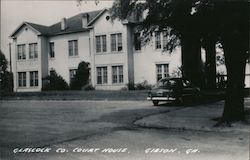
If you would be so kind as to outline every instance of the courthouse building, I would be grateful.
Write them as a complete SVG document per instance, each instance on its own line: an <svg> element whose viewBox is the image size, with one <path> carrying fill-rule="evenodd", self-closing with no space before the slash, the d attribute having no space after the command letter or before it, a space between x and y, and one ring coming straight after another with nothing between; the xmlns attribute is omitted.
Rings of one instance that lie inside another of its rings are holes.
<svg viewBox="0 0 250 160"><path fill-rule="evenodd" d="M50 74L50 70L54 70L60 75L69 83L73 78L79 63L83 61L90 63L90 82L94 88L106 90L118 90L127 86L128 83L139 83L146 80L149 84L154 84L161 78L169 76L180 66L181 60L180 56L181 48L177 48L171 53L163 51L168 38L165 32L154 32L150 41L145 45L141 45L140 33L136 31L130 21L111 20L109 13L107 9L83 13L69 18L63 18L61 21L50 26L46 26L27 22L22 23L11 35L13 41L12 52L12 67L14 75L14 91L18 92L33 91L41 91L42 87L42 79Z"/></svg>

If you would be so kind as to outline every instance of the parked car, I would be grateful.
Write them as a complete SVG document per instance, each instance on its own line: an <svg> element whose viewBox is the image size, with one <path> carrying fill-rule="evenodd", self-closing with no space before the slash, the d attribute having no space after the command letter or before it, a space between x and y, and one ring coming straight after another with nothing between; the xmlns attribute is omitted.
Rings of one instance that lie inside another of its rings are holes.
<svg viewBox="0 0 250 160"><path fill-rule="evenodd" d="M191 100L197 99L200 95L200 90L199 88L194 86L191 82L186 79L182 78L164 78L160 80L159 81L157 84L148 94L147 100L151 100L153 102L154 106L158 106L159 102L162 101L176 101L182 103L186 100L188 99Z"/></svg>

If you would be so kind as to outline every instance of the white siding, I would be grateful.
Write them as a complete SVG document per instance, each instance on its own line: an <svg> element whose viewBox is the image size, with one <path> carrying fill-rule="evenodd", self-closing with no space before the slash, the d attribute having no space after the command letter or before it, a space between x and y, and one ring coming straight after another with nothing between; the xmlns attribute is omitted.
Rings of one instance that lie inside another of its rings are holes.
<svg viewBox="0 0 250 160"><path fill-rule="evenodd" d="M91 37L93 41L92 44L93 48L92 50L93 54L92 63L93 63L92 68L92 81L96 89L106 89L111 90L116 89L120 89L125 86L128 82L128 66L127 39L127 26L123 24L119 21L115 19L112 23L111 20L112 19L106 20L106 17L110 15L106 12L93 24L93 28L91 32ZM99 66L108 66L108 83L102 85L96 84L96 67L98 67ZM123 73L124 79L122 84L112 84L112 76L111 67L116 65L123 65ZM121 52L111 52L111 34L115 34L117 33L122 33L122 47L123 47ZM106 35L107 37L107 52L103 53L96 53L95 40L95 36L97 36L98 35Z"/></svg>
<svg viewBox="0 0 250 160"><path fill-rule="evenodd" d="M12 62L16 64L13 65L14 68L12 69L15 70L14 75L14 91L20 92L31 91L41 91L41 61L40 63L41 57L41 47L39 47L41 44L41 42L38 37L35 31L25 26L23 27L22 27L16 36L17 37L14 43L15 51L14 49L13 56L15 60ZM29 72L31 71L38 71L39 75L39 86L35 87L30 87L29 80ZM38 58L36 59L29 59L29 44L32 43L37 43L38 45ZM18 81L17 76L18 72L27 72L27 74L26 87L18 87ZM18 60L17 57L17 45L19 45L20 44L25 44L25 48L26 58L25 60Z"/></svg>
<svg viewBox="0 0 250 160"><path fill-rule="evenodd" d="M65 79L68 84L70 79L69 73L69 69L77 69L78 65L81 61L90 62L90 58L89 37L89 33L87 32L80 32L82 33L77 33L62 35L57 36L49 38L49 42L54 42L55 56L54 58L49 58L49 70L53 69L57 70L55 71ZM70 40L77 40L78 42L78 56L74 56L70 57L68 51L68 41ZM47 55L49 55L49 47L47 47Z"/></svg>

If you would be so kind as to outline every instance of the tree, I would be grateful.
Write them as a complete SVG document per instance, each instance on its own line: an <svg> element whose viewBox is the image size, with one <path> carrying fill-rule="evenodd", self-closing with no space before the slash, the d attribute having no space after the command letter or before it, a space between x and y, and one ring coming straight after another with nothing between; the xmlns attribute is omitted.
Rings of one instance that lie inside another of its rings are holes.
<svg viewBox="0 0 250 160"><path fill-rule="evenodd" d="M73 80L70 85L71 89L80 90L81 90L83 86L87 85L89 82L90 71L89 64L90 63L86 62L83 61L79 63L78 68L76 72L76 74Z"/></svg>
<svg viewBox="0 0 250 160"><path fill-rule="evenodd" d="M143 14L143 12L147 12L145 20L138 23L143 26L143 33L149 35L157 26L159 29L166 28L170 29L168 33L171 39L168 44L173 47L176 46L176 39L180 39L183 52L183 56L188 56L193 55L192 58L199 55L198 53L201 45L205 48L210 51L210 54L214 54L215 50L211 44L215 44L217 41L221 43L225 54L225 61L228 75L228 81L225 104L221 122L227 122L240 120L244 120L244 99L243 95L245 72L246 56L249 51L249 2L246 0L240 0L236 1L232 0L160 0L156 1L150 0L141 1L137 0L116 0L111 10L112 17L122 19L129 19L134 14ZM190 76L193 81L199 81L200 76L196 76L184 61L183 70L185 75ZM182 59L187 61L187 58ZM198 73L199 69L195 72Z"/></svg>
<svg viewBox="0 0 250 160"><path fill-rule="evenodd" d="M44 82L42 90L67 90L69 87L65 80L59 75L57 74L55 70L52 70L50 73L50 75L44 78L43 77L43 82Z"/></svg>
<svg viewBox="0 0 250 160"><path fill-rule="evenodd" d="M8 66L8 62L5 57L5 56L2 52L1 50L0 52L0 91L3 92L12 92L13 90L13 74L11 72L7 71Z"/></svg>

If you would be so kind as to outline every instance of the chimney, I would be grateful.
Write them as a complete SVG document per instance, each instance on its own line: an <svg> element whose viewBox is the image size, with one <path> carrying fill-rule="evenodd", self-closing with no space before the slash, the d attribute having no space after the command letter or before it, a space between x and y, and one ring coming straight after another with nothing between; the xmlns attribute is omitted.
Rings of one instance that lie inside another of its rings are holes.
<svg viewBox="0 0 250 160"><path fill-rule="evenodd" d="M89 15L88 14L84 14L83 16L82 14L82 28L86 28L89 21Z"/></svg>
<svg viewBox="0 0 250 160"><path fill-rule="evenodd" d="M65 30L67 27L66 18L62 18L61 21L61 30Z"/></svg>

